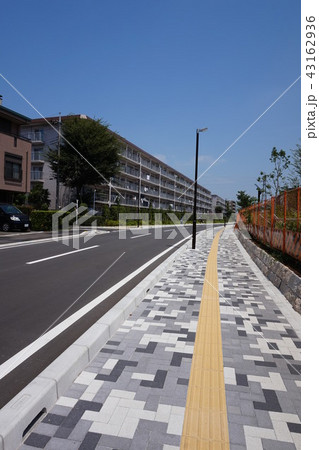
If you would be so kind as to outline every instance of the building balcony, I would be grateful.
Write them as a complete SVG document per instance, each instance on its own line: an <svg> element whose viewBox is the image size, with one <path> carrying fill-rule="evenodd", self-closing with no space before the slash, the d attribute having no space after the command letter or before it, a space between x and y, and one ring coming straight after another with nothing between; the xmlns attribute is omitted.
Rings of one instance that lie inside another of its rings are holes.
<svg viewBox="0 0 319 450"><path fill-rule="evenodd" d="M31 161L34 162L40 162L44 163L45 162L43 153L41 152L42 153L36 152L32 152L31 157Z"/></svg>
<svg viewBox="0 0 319 450"><path fill-rule="evenodd" d="M44 181L43 176L43 172L37 171L31 171L31 181L43 182Z"/></svg>
<svg viewBox="0 0 319 450"><path fill-rule="evenodd" d="M27 137L30 140L34 143L39 142L43 143L43 131L38 131L34 132L28 132Z"/></svg>

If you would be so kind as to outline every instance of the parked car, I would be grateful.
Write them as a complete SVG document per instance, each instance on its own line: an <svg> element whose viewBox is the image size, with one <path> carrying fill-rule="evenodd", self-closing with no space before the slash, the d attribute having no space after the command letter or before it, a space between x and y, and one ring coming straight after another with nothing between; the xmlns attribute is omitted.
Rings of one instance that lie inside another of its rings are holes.
<svg viewBox="0 0 319 450"><path fill-rule="evenodd" d="M21 212L18 208L13 205L0 203L0 230L5 232L16 229L26 231L30 230L30 221L29 217Z"/></svg>

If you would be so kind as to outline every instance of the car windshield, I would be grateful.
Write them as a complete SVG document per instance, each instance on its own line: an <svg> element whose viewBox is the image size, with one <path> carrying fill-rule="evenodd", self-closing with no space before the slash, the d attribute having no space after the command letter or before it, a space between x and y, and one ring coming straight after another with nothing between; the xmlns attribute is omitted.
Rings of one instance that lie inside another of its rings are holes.
<svg viewBox="0 0 319 450"><path fill-rule="evenodd" d="M21 211L19 209L12 205L1 205L2 210L6 213L9 214L21 214Z"/></svg>

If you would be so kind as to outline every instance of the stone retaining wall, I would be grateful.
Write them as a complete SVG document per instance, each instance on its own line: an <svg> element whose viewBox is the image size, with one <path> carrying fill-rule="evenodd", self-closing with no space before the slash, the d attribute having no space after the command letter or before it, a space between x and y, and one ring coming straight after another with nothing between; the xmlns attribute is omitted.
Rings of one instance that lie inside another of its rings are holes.
<svg viewBox="0 0 319 450"><path fill-rule="evenodd" d="M246 250L263 273L282 293L287 299L298 313L301 313L301 278L283 264L276 260L266 252L253 243L251 239L238 230L235 230L237 237Z"/></svg>

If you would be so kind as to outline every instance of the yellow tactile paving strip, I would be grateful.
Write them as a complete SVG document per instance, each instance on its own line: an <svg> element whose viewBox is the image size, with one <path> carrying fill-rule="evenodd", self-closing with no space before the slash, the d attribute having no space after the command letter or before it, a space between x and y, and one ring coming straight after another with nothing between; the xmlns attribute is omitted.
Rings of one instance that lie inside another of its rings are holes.
<svg viewBox="0 0 319 450"><path fill-rule="evenodd" d="M217 450L229 450L229 439L223 367L223 361L220 316L218 288L217 257L218 244L221 231L215 237L208 258L204 283L192 362L181 443L181 450L200 450L204 449Z"/></svg>

